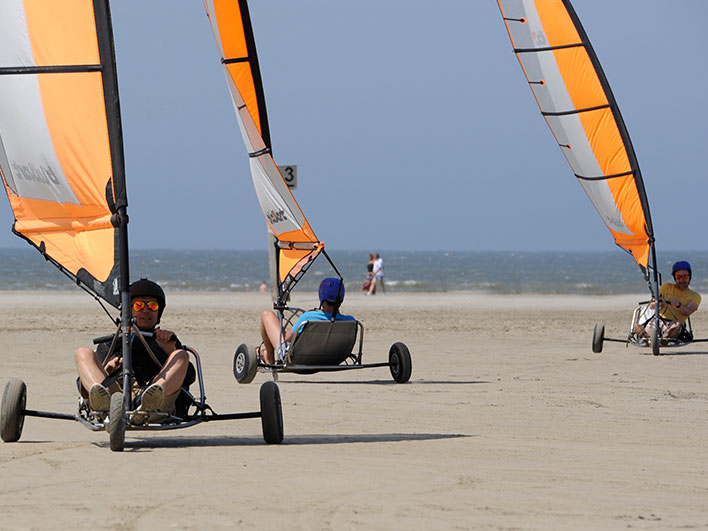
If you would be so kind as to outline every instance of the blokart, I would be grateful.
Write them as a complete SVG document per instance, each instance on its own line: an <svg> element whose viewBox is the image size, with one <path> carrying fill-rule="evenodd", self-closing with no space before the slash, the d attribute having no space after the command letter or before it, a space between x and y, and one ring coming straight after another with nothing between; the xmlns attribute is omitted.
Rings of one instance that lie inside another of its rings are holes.
<svg viewBox="0 0 708 531"><path fill-rule="evenodd" d="M11 378L5 386L0 413L0 434L4 442L15 442L20 439L26 416L78 421L92 431L108 431L111 451L120 451L124 449L125 431L150 430L171 430L193 426L208 421L261 418L263 437L267 443L277 444L283 441L283 429L282 412L279 389L274 382L265 382L260 389L260 411L240 413L217 414L206 402L200 356L193 347L182 346L190 355L196 369L196 380L200 393L195 397L186 386L181 389L175 414L158 411L138 411L129 393L125 397L122 391L111 394L110 410L108 414L91 410L87 399L79 395L77 412L73 415L27 409L27 387L21 379ZM105 361L111 358L116 344L122 334L120 330L112 337L111 346ZM150 333L132 331L149 351L149 347L145 339ZM126 375L123 380L123 389L133 389L132 378ZM137 424L133 421L136 415L147 415L149 422ZM94 339L95 344L105 341L107 337Z"/></svg>
<svg viewBox="0 0 708 531"><path fill-rule="evenodd" d="M633 257L648 283L652 299L656 301L659 289L654 232L647 193L635 150L611 87L589 38L570 0L559 2L521 2L514 0L497 0L516 56L543 116L571 169L573 175L586 193L618 246ZM635 337L634 324L627 339L604 338L604 325L595 325L592 346L594 352L601 352L603 341L615 341L650 346L657 355L664 341L659 335L658 309L652 318L657 331L647 338Z"/></svg>
<svg viewBox="0 0 708 531"><path fill-rule="evenodd" d="M602 353L604 341L623 343L638 347L651 348L653 355L661 355L661 348L683 347L692 343L703 342L708 342L708 339L700 339L694 338L690 317L687 317L686 322L675 337L664 337L662 332L670 322L658 316L650 306L651 301L639 302L638 307L634 310L630 327L626 339L605 337L605 324L595 324L593 332L592 349L593 353ZM649 329L644 334L639 331ZM647 326L653 321L653 326Z"/></svg>
<svg viewBox="0 0 708 531"><path fill-rule="evenodd" d="M396 342L389 349L388 362L372 363L362 363L363 354L362 350L364 331L363 323L356 321L308 321L293 342L283 360L271 365L263 361L259 355L262 345L250 347L246 344L240 344L234 355L233 364L234 376L239 383L250 383L258 371L272 372L274 379L281 373L311 374L318 372L330 372L381 367L389 367L391 375L397 383L405 383L410 379L412 364L409 350L403 342ZM281 330L305 311L301 308L283 307L275 306L281 318ZM286 311L290 317L285 318Z"/></svg>
<svg viewBox="0 0 708 531"><path fill-rule="evenodd" d="M326 257L341 280L341 276L324 249L324 243L317 238L274 160L262 82L254 38L247 6L244 0L235 7L210 2L205 4L220 54L220 59L232 98L241 133L248 153L253 184L273 241L270 249L271 285L278 291L272 294L274 308L279 315L282 330L292 317L303 310L287 306L291 290L320 254ZM243 344L237 348L234 358L234 373L240 384L252 381L259 368L272 371L275 378L281 372L313 373L321 371L336 371L388 366L394 379L401 383L409 380L411 371L410 353L404 343L394 343L390 349L388 362L364 365L362 358L363 327L360 322L355 325L335 321L331 323L310 322L296 339L287 357L277 363L269 365L261 361L256 349ZM233 17L236 10L241 17ZM357 341L359 347L352 351Z"/></svg>
<svg viewBox="0 0 708 531"><path fill-rule="evenodd" d="M282 413L278 388L272 381L261 387L259 412L218 414L206 403L199 354L189 347L190 359L194 359L199 389L197 398L184 389L185 405L177 415L153 414L145 426L134 423L133 378L131 343L136 327L130 311L127 195L119 98L109 0L97 0L86 3L59 3L52 8L51 31L39 32L27 40L27 22L36 14L19 2L12 2L24 13L5 25L3 38L11 52L0 59L0 164L0 173L15 219L12 231L39 251L41 255L96 299L118 328L112 343L120 342L123 361L122 391L111 394L109 414L93 412L81 398L76 415L27 409L27 388L24 381L14 378L5 385L0 414L0 434L6 443L20 440L26 416L79 421L93 431L108 430L111 450L123 450L126 430L172 430L208 421L261 417L265 442L280 443L283 437ZM102 303L106 302L121 312L116 320ZM74 39L77 31L89 38ZM42 50L65 50L46 55ZM22 119L18 119L17 109L22 109Z"/></svg>

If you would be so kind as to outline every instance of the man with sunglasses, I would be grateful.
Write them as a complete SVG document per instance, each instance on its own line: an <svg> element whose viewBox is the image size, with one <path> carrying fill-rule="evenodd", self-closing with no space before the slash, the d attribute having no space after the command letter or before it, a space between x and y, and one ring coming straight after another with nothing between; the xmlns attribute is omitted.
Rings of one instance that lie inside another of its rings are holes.
<svg viewBox="0 0 708 531"><path fill-rule="evenodd" d="M140 405L137 413L133 415L132 423L143 424L149 420L148 414L140 414L141 411L159 411L172 412L181 387L194 381L195 377L194 370L188 359L188 355L173 332L158 327L165 305L165 293L158 284L147 279L141 279L132 283L130 287L132 316L138 329L153 335L144 337L151 351L149 353L137 335L133 338L131 350L135 380L140 387L148 387L140 394ZM89 398L89 406L92 411L107 412L110 407L110 394L120 389L122 361L119 341L112 357L105 360L110 345L110 341L98 345L95 353L90 347L80 347L74 353L83 396Z"/></svg>
<svg viewBox="0 0 708 531"><path fill-rule="evenodd" d="M660 300L660 307L659 316L668 323L664 332L664 337L671 338L678 337L685 330L684 326L688 317L698 309L702 296L688 287L692 278L692 269L690 263L686 261L678 261L672 265L672 275L675 283L665 283L659 288Z"/></svg>
<svg viewBox="0 0 708 531"><path fill-rule="evenodd" d="M690 263L686 261L676 261L672 267L672 275L675 282L662 284L659 290L659 311L661 335L665 338L676 338L680 340L692 340L691 335L686 328L685 324L689 316L697 310L702 296L688 287L692 278L692 269ZM642 337L647 337L654 323L650 316L653 315L654 303L648 305L645 314L647 321L644 325L637 324L635 332Z"/></svg>

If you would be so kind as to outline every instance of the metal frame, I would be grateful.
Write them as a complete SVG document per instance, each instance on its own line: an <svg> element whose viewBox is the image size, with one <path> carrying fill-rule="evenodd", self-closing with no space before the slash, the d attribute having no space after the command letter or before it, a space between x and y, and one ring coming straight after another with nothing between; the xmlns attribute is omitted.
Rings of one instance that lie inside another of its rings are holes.
<svg viewBox="0 0 708 531"><path fill-rule="evenodd" d="M200 356L194 348L187 346L183 346L184 350L188 352L194 359L200 396L196 398L186 390L192 403L189 407L195 407L196 411L183 418L172 416L166 413L162 423L154 423L143 425L135 425L130 422L130 418L135 411L130 408L125 410L126 420L126 431L153 431L172 430L190 427L204 422L224 420L233 420L262 417L262 411L254 412L218 414L206 403L204 384ZM92 431L106 431L110 420L107 423L103 417L89 410L88 401L80 397L78 401L78 411L75 415L25 409L22 413L27 416L78 421ZM116 333L113 337L113 348L120 333ZM142 334L137 334L147 348L149 349ZM131 393L126 393L129 402L131 400Z"/></svg>
<svg viewBox="0 0 708 531"><path fill-rule="evenodd" d="M333 372L368 368L387 367L391 367L391 362L383 362L367 364L362 363L363 351L364 326L360 321L356 320L357 326L357 340L358 346L354 352L343 362L337 365L309 365L288 363L289 353L285 362L270 364L263 362L258 354L258 369L270 370L277 381L277 373L328 372ZM283 335L286 328L291 322L295 316L304 312L302 308L289 307L276 307L280 318L281 326L280 342L283 343ZM285 319L284 314L285 310L293 313L289 318ZM346 361L351 361L350 365Z"/></svg>
<svg viewBox="0 0 708 531"><path fill-rule="evenodd" d="M626 339L603 337L603 342L612 342L623 343L627 346L631 345L639 348L652 347L650 339L646 337L641 337L636 333L635 326L639 324L639 318L644 306L651 303L653 301L641 301L638 306L633 312L631 325ZM684 326L693 339L687 341L676 338L659 338L659 347L674 348L682 347L693 343L708 342L708 338L701 338L699 339L693 338L693 331L691 321L689 316ZM658 315L658 309L650 319L651 320L663 321Z"/></svg>

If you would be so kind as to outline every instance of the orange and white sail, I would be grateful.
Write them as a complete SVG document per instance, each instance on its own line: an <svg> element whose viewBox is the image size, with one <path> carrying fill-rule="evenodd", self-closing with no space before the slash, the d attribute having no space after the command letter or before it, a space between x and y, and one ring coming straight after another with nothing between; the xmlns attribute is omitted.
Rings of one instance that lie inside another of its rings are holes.
<svg viewBox="0 0 708 531"><path fill-rule="evenodd" d="M543 115L576 177L612 234L617 245L630 252L641 268L646 271L654 240L648 202L638 164L627 130L600 64L569 0L497 0L515 52Z"/></svg>
<svg viewBox="0 0 708 531"><path fill-rule="evenodd" d="M277 256L280 295L287 293L311 263L324 248L324 244L319 241L285 182L273 159L266 113L265 101L249 12L246 0L205 0L204 3L221 56L221 60L238 119L243 139L250 158L251 175L260 206L272 232L276 237L278 249Z"/></svg>
<svg viewBox="0 0 708 531"><path fill-rule="evenodd" d="M14 215L13 231L34 246L51 261L95 293L116 307L120 305L118 234L116 212L127 205L112 32L107 0L1 0L0 5L0 172Z"/></svg>

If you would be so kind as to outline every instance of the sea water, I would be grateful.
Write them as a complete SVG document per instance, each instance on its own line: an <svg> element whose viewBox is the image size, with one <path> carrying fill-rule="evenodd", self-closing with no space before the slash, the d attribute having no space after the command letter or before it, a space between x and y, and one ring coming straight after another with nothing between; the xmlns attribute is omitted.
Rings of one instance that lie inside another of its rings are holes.
<svg viewBox="0 0 708 531"><path fill-rule="evenodd" d="M379 251L384 261L386 292L446 292L464 290L503 294L639 294L647 292L647 284L632 257L619 249L599 252L438 251ZM190 250L131 250L131 278L147 277L157 281L168 290L244 292L257 290L261 283L268 280L268 259L266 251ZM61 290L74 289L70 280L30 246L26 248L0 249L0 290ZM699 292L708 293L708 251L688 252L669 252L659 256L659 269L665 280L669 280L671 264L676 260L687 259L693 264L694 273L692 288ZM367 251L330 250L329 254L344 278L347 291L358 291L366 275ZM321 278L335 274L325 257L319 257L299 284L297 290L315 290Z"/></svg>

